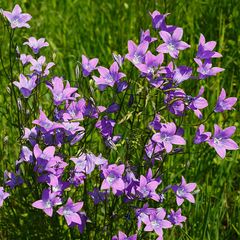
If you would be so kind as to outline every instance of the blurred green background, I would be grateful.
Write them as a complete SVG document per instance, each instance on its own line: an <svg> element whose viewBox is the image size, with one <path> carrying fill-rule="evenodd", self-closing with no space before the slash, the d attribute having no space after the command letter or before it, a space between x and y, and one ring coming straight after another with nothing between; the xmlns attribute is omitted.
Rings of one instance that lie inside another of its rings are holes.
<svg viewBox="0 0 240 240"><path fill-rule="evenodd" d="M23 37L27 38L34 35L36 38L45 37L50 44L50 51L42 50L51 53L48 57L53 59L56 64L55 73L61 75L70 80L75 78L75 68L83 53L90 57L98 57L101 64L107 67L112 63L112 52L123 54L127 53L127 42L130 38L136 42L139 40L140 30L151 28L151 20L148 12L158 10L162 13L172 13L167 19L167 23L179 26L184 29L184 40L194 47L180 55L182 62L186 64L191 63L197 48L198 40L201 32L205 35L207 41L213 40L217 41L217 51L222 52L223 58L213 62L218 66L225 68L224 72L215 77L210 79L203 83L206 89L205 96L209 100L209 105L213 106L222 87L226 89L228 96L240 96L239 84L240 76L240 0L167 0L163 1L155 0L47 0L15 1L1 0L0 7L9 12L17 2L22 7L23 11L31 14L33 18L30 22L31 29L24 31ZM182 229L178 230L180 234L176 236L174 231L165 231L163 239L186 239L213 240L224 239L235 240L240 239L240 166L239 151L229 153L223 161L207 146L201 154L186 154L177 159L181 172L177 173L177 169L173 170L173 175L183 175L192 182L197 182L200 191L196 197L196 205L186 204L184 212L189 219ZM52 239L52 228L45 229L28 214L24 214L24 205L20 210L15 213L15 218L1 220L1 215L7 208L0 209L0 239L7 235L7 231L16 231L17 239ZM15 162L19 153L19 145L16 140L17 134L12 125L8 124L4 118L4 112L8 104L4 97L8 83L4 79L1 71L0 85L1 89L0 105L1 113L0 118L1 130L0 135L1 139L0 146L0 172ZM218 122L223 128L234 124L238 129L234 137L235 141L239 143L239 103L236 107L237 111L213 117L209 120L211 125ZM176 159L172 158L167 167L174 169ZM191 87L195 93L199 89ZM19 39L19 44L24 40ZM36 237L37 231L40 235ZM11 236L6 239L13 239ZM0 43L3 50L4 46Z"/></svg>

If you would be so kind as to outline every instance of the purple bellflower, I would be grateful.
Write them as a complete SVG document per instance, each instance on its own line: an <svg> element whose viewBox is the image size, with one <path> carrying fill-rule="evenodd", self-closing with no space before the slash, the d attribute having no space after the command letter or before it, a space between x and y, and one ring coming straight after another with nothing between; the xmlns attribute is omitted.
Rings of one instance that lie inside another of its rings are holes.
<svg viewBox="0 0 240 240"><path fill-rule="evenodd" d="M172 144L183 145L187 144L186 143L183 137L180 136L176 134L176 125L173 123L165 123L167 124L162 124L162 128L161 128L159 133L155 133L152 137L153 142L162 143L167 153L171 152L173 147Z"/></svg>
<svg viewBox="0 0 240 240"><path fill-rule="evenodd" d="M178 226L182 227L182 222L185 222L187 218L186 217L181 215L181 209L178 209L175 213L175 211L171 209L171 211L169 215L167 217L172 224L175 225L180 225Z"/></svg>
<svg viewBox="0 0 240 240"><path fill-rule="evenodd" d="M120 231L119 231L117 236L113 236L112 239L113 240L137 240L137 234L135 234L131 236L127 237L128 236L124 233Z"/></svg>
<svg viewBox="0 0 240 240"><path fill-rule="evenodd" d="M173 33L172 35L169 33L165 31L161 31L160 34L161 38L163 39L164 43L159 46L158 45L157 51L163 53L169 53L171 57L176 58L178 58L179 50L183 50L190 47L191 46L181 40L183 33L183 29L181 28L176 28Z"/></svg>
<svg viewBox="0 0 240 240"><path fill-rule="evenodd" d="M72 223L81 224L82 224L82 221L79 215L79 211L81 210L83 206L83 202L81 202L73 203L72 199L70 198L68 198L68 200L66 204L60 208L58 209L57 213L64 216L67 222L68 226L72 224Z"/></svg>
<svg viewBox="0 0 240 240"><path fill-rule="evenodd" d="M178 206L180 206L184 201L184 199L187 199L189 202L194 203L195 203L195 200L192 194L191 193L196 187L196 183L189 183L187 184L183 176L182 177L182 181L180 185L176 185L172 186L172 188L176 195L176 201Z"/></svg>
<svg viewBox="0 0 240 240"><path fill-rule="evenodd" d="M112 188L113 193L116 194L118 190L119 191L123 191L125 187L125 185L122 179L122 175L124 171L125 167L123 164L118 166L116 164L113 164L109 165L105 168L101 171L103 171L104 179L101 186L101 190L106 190Z"/></svg>
<svg viewBox="0 0 240 240"><path fill-rule="evenodd" d="M20 177L20 173L19 169L16 173L12 172L8 172L6 169L4 172L4 176L5 184L11 188L11 189L15 188L15 187L20 185L24 182L21 176Z"/></svg>
<svg viewBox="0 0 240 240"><path fill-rule="evenodd" d="M159 184L159 182L154 180L152 181L147 181L147 179L143 176L141 174L140 178L139 187L137 187L137 191L139 194L141 198L150 198L156 201L159 201L160 199L159 195L155 192Z"/></svg>
<svg viewBox="0 0 240 240"><path fill-rule="evenodd" d="M215 129L213 137L208 140L209 145L215 149L217 153L222 159L225 158L226 154L226 150L236 150L239 148L236 142L229 138L234 134L235 130L236 132L236 127L234 126L228 127L223 130L217 125L215 123L214 128Z"/></svg>
<svg viewBox="0 0 240 240"><path fill-rule="evenodd" d="M163 238L163 229L170 228L172 227L172 223L169 221L164 219L166 215L166 213L165 209L161 208L159 209L157 209L157 211L151 214L150 215L146 222L145 221L146 227L145 225L144 231L155 231L155 232L158 236L157 240L162 240Z"/></svg>
<svg viewBox="0 0 240 240"><path fill-rule="evenodd" d="M53 95L54 103L56 106L60 105L63 101L70 100L75 100L75 98L73 95L77 90L77 88L72 88L69 83L68 80L64 89L63 78L59 77L54 77L51 82L51 83L46 86L51 90L51 91Z"/></svg>
<svg viewBox="0 0 240 240"><path fill-rule="evenodd" d="M90 195L93 200L95 205L96 205L101 202L102 202L106 199L107 195L107 191L101 192L98 188L94 188L93 191L88 193Z"/></svg>
<svg viewBox="0 0 240 240"><path fill-rule="evenodd" d="M108 86L112 87L119 82L120 79L126 76L124 73L120 72L119 71L119 67L117 63L115 61L110 67L110 69L100 66L97 68L100 75L100 77L93 76L93 79L98 87L102 91Z"/></svg>
<svg viewBox="0 0 240 240"><path fill-rule="evenodd" d="M199 59L195 58L194 57L194 61L198 64L197 72L199 73L199 79L203 79L211 76L216 76L217 74L218 73L224 71L224 69L222 68L216 67L212 67L211 59L206 59L204 63Z"/></svg>
<svg viewBox="0 0 240 240"><path fill-rule="evenodd" d="M19 79L19 83L18 81L14 81L13 84L18 87L24 97L24 98L28 98L31 94L33 90L37 85L36 80L37 82L37 77L38 76L34 75L33 76L29 78L29 80L22 74L20 74Z"/></svg>
<svg viewBox="0 0 240 240"><path fill-rule="evenodd" d="M119 54L112 53L113 58L116 63L117 61L117 63L119 66L121 68L124 62L124 57L123 57Z"/></svg>
<svg viewBox="0 0 240 240"><path fill-rule="evenodd" d="M233 104L234 106L237 101L237 98L236 97L232 97L226 98L226 93L224 88L222 88L221 92L217 100L217 101L214 111L217 112L222 112L226 110L232 110Z"/></svg>
<svg viewBox="0 0 240 240"><path fill-rule="evenodd" d="M196 133L194 140L195 145L196 144L199 144L205 142L209 140L211 136L211 132L203 132L205 131L205 127L202 123L197 130Z"/></svg>
<svg viewBox="0 0 240 240"><path fill-rule="evenodd" d="M63 128L62 124L53 122L48 119L44 112L40 110L40 114L39 119L34 120L33 123L41 127L41 129L45 132L49 132L59 128Z"/></svg>
<svg viewBox="0 0 240 240"><path fill-rule="evenodd" d="M22 10L18 4L16 4L12 12L7 11L3 11L3 15L7 18L11 25L11 28L24 28L22 27L30 28L30 26L27 22L33 17L31 15L24 13L22 13Z"/></svg>
<svg viewBox="0 0 240 240"><path fill-rule="evenodd" d="M149 29L145 31L141 30L140 40L140 44L141 43L145 41L149 42L150 43L151 43L157 40L157 38L152 38L150 35L150 30Z"/></svg>
<svg viewBox="0 0 240 240"><path fill-rule="evenodd" d="M190 96L186 96L185 100L186 100L185 104L187 105L187 108L193 110L195 115L199 118L201 119L202 118L202 114L200 110L198 109L203 109L207 107L208 105L208 103L206 99L202 97L202 96L204 92L204 87L202 86L199 91L198 95L195 97Z"/></svg>
<svg viewBox="0 0 240 240"><path fill-rule="evenodd" d="M126 55L126 59L127 59L131 62L136 66L139 64L144 63L145 55L147 51L149 44L147 41L144 41L137 46L132 40L129 40L128 43L128 54Z"/></svg>
<svg viewBox="0 0 240 240"><path fill-rule="evenodd" d="M3 203L4 200L10 196L10 194L6 192L5 192L3 187L0 187L0 207L2 207Z"/></svg>
<svg viewBox="0 0 240 240"><path fill-rule="evenodd" d="M48 189L44 189L42 193L42 199L36 201L31 205L36 208L41 209L49 216L52 217L53 212L53 208L54 206L62 204L61 199L58 197L57 197L55 193L50 193L52 192Z"/></svg>
<svg viewBox="0 0 240 240"><path fill-rule="evenodd" d="M27 42L24 42L24 45L27 45L33 50L34 54L38 54L40 49L44 47L45 47L49 46L48 42L45 42L45 38L41 38L37 40L35 37L30 37Z"/></svg>
<svg viewBox="0 0 240 240"><path fill-rule="evenodd" d="M95 70L99 60L97 58L89 59L84 55L82 55L82 72L84 77L86 77L90 75L92 71L94 71Z"/></svg>
<svg viewBox="0 0 240 240"><path fill-rule="evenodd" d="M42 74L43 76L47 76L49 73L49 69L55 65L53 62L51 62L47 64L45 64L46 58L45 56L40 56L37 60L35 59L30 59L30 63L33 65L30 67L30 70L35 72L37 74ZM43 69L44 65L46 65L45 69Z"/></svg>
<svg viewBox="0 0 240 240"><path fill-rule="evenodd" d="M30 63L30 61L34 58L30 55L22 54L20 55L20 59L23 65L25 65L29 63Z"/></svg>
<svg viewBox="0 0 240 240"><path fill-rule="evenodd" d="M216 58L222 57L223 56L219 53L212 50L216 47L216 43L217 42L213 41L206 42L205 38L203 34L200 35L199 43L198 47L197 58L201 59L205 59Z"/></svg>

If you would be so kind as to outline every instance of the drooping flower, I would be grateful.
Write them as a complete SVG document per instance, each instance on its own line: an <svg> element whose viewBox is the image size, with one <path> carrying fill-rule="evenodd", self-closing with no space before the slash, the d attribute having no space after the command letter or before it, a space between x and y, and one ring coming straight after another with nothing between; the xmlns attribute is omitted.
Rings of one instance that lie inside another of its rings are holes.
<svg viewBox="0 0 240 240"><path fill-rule="evenodd" d="M82 68L83 76L86 77L90 75L92 71L94 71L95 70L99 60L97 58L89 59L84 55L82 55Z"/></svg>
<svg viewBox="0 0 240 240"><path fill-rule="evenodd" d="M25 45L27 45L33 50L34 54L38 54L40 49L44 47L45 47L49 46L48 42L45 42L45 38L41 38L37 40L35 37L30 37L27 42L22 43Z"/></svg>
<svg viewBox="0 0 240 240"><path fill-rule="evenodd" d="M171 211L169 215L167 217L172 224L175 225L180 225L178 226L182 227L182 222L185 222L187 218L186 217L181 215L181 208L179 209L175 212L175 211L171 209Z"/></svg>
<svg viewBox="0 0 240 240"><path fill-rule="evenodd" d="M176 125L173 123L165 123L167 124L162 124L162 128L161 128L159 133L155 133L152 137L153 142L162 143L167 153L171 152L172 150L172 144L185 145L186 143L183 137L180 136L176 134L176 129L177 131Z"/></svg>
<svg viewBox="0 0 240 240"><path fill-rule="evenodd" d="M14 85L18 87L22 94L23 94L24 98L28 98L31 94L33 90L37 85L36 80L37 82L37 77L38 76L34 75L28 79L22 74L20 74L19 79L20 82L16 81L13 82Z"/></svg>
<svg viewBox="0 0 240 240"><path fill-rule="evenodd" d="M146 40L138 45L137 45L131 40L129 40L128 43L128 54L126 55L126 59L127 59L135 65L137 66L139 64L144 63L145 55L147 51L149 44Z"/></svg>
<svg viewBox="0 0 240 240"><path fill-rule="evenodd" d="M50 193L52 192L48 189L44 189L42 193L42 199L36 201L31 205L36 208L41 209L49 216L52 217L53 212L53 208L54 206L62 204L60 197L58 197L57 198L56 193Z"/></svg>
<svg viewBox="0 0 240 240"><path fill-rule="evenodd" d="M98 87L102 91L108 86L112 87L116 84L119 83L120 79L121 79L127 75L123 74L125 73L119 72L119 67L117 63L115 61L110 67L110 69L108 69L104 67L101 66L97 68L100 75L100 77L93 76L93 79Z"/></svg>
<svg viewBox="0 0 240 240"><path fill-rule="evenodd" d="M222 130L218 125L214 124L214 129L215 129L213 137L208 140L209 145L215 149L217 153L221 158L225 158L226 154L226 150L236 150L239 148L236 142L229 138L234 134L235 130L236 132L236 127L234 126L228 127Z"/></svg>
<svg viewBox="0 0 240 240"><path fill-rule="evenodd" d="M7 11L3 11L3 15L7 18L11 25L11 28L24 28L22 27L30 28L30 26L27 22L33 17L30 14L22 13L22 11L21 7L17 4L14 8L12 12Z"/></svg>
<svg viewBox="0 0 240 240"><path fill-rule="evenodd" d="M125 186L125 185L122 179L122 175L124 171L125 167L124 164L117 166L116 164L113 164L109 165L105 168L101 171L103 171L104 179L101 186L101 190L106 190L112 188L114 194L116 194L118 190L119 191L123 191Z"/></svg>
<svg viewBox="0 0 240 240"><path fill-rule="evenodd" d="M112 53L113 58L116 63L117 61L117 63L119 66L121 68L124 62L124 57L123 57L119 54Z"/></svg>
<svg viewBox="0 0 240 240"><path fill-rule="evenodd" d="M103 202L106 198L108 193L106 192L108 191L101 192L98 188L94 188L93 191L88 193L91 197L93 200L95 205L96 205L101 202Z"/></svg>
<svg viewBox="0 0 240 240"><path fill-rule="evenodd" d="M178 67L173 71L173 75L172 78L174 83L178 85L184 81L189 80L192 74L192 69L190 67L184 66L180 66Z"/></svg>
<svg viewBox="0 0 240 240"><path fill-rule="evenodd" d="M237 98L236 97L232 97L226 98L226 93L224 88L222 88L221 92L217 100L217 101L214 111L217 112L222 112L226 110L232 110L233 104L234 106L237 101Z"/></svg>
<svg viewBox="0 0 240 240"><path fill-rule="evenodd" d="M218 58L223 56L219 53L212 50L216 47L216 43L217 42L213 41L206 42L205 38L203 34L200 35L199 43L198 47L197 58L203 59Z"/></svg>
<svg viewBox="0 0 240 240"><path fill-rule="evenodd" d="M103 117L103 118L96 123L96 128L98 128L100 130L101 134L103 137L104 138L112 137L113 131L113 129L116 123L115 122L115 121L110 119L106 116Z"/></svg>
<svg viewBox="0 0 240 240"><path fill-rule="evenodd" d="M34 58L30 55L22 54L20 55L20 59L23 65L25 65L29 63L30 63L30 61Z"/></svg>
<svg viewBox="0 0 240 240"><path fill-rule="evenodd" d="M68 200L66 204L60 208L58 209L57 213L64 216L67 222L68 226L72 224L72 223L81 224L82 224L82 221L79 215L79 211L81 210L83 206L83 202L81 202L73 203L72 199L70 198L68 198Z"/></svg>
<svg viewBox="0 0 240 240"><path fill-rule="evenodd" d="M192 194L191 193L196 187L196 183L189 183L187 184L184 177L182 175L182 181L180 185L176 185L172 186L173 191L175 192L176 196L177 205L179 206L183 203L185 199L192 203L195 203L195 200Z"/></svg>
<svg viewBox="0 0 240 240"><path fill-rule="evenodd" d="M199 74L199 79L203 79L211 76L216 76L217 74L218 73L224 71L224 69L222 68L216 67L212 67L211 59L206 59L203 64L203 62L200 59L194 58L194 60L198 65L197 71Z"/></svg>
<svg viewBox="0 0 240 240"><path fill-rule="evenodd" d="M3 187L0 187L0 207L2 207L4 200L10 196L10 194L6 192L5 192Z"/></svg>
<svg viewBox="0 0 240 240"><path fill-rule="evenodd" d="M127 237L128 236L124 233L120 231L119 231L117 236L113 236L112 239L113 240L137 240L137 234L135 234L131 236Z"/></svg>
<svg viewBox="0 0 240 240"><path fill-rule="evenodd" d="M20 185L24 182L21 176L20 175L20 170L16 171L16 173L12 172L8 172L6 169L4 172L4 176L5 184L11 188L11 189L15 188L15 187Z"/></svg>
<svg viewBox="0 0 240 240"><path fill-rule="evenodd" d="M195 145L196 144L200 144L200 143L208 141L211 136L211 132L203 132L205 131L205 127L202 123L197 130L196 133L194 140Z"/></svg>
<svg viewBox="0 0 240 240"><path fill-rule="evenodd" d="M145 41L149 42L150 43L151 43L157 40L157 38L152 38L150 35L150 30L148 29L145 31L141 30L140 40L140 44L141 43Z"/></svg>
<svg viewBox="0 0 240 240"><path fill-rule="evenodd" d="M163 53L169 53L171 57L176 58L178 58L179 50L183 50L190 47L188 44L182 41L181 41L183 33L183 29L181 28L176 28L173 33L172 36L169 32L163 31L160 32L160 35L164 42L164 43L159 46L158 45L157 51Z"/></svg>
<svg viewBox="0 0 240 240"><path fill-rule="evenodd" d="M198 95L195 97L194 97L187 95L185 99L186 102L185 103L187 106L187 108L193 110L195 115L199 118L201 119L202 118L202 114L200 110L206 108L208 105L208 101L204 98L202 96L204 92L204 87L202 86L199 91Z"/></svg>
<svg viewBox="0 0 240 240"><path fill-rule="evenodd" d="M55 65L53 62L49 62L48 64L45 64L46 58L45 56L40 56L37 60L32 58L31 60L30 58L30 62L32 65L30 68L30 70L35 72L37 74L42 74L43 76L47 76L49 73L49 69ZM45 70L43 67L46 65Z"/></svg>

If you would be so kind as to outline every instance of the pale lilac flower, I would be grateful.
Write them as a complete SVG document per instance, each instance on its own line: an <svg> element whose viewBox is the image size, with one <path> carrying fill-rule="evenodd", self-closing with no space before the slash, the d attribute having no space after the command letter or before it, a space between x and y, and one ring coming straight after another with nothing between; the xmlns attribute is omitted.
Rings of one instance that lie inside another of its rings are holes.
<svg viewBox="0 0 240 240"><path fill-rule="evenodd" d="M167 153L171 152L173 147L172 144L185 145L186 143L184 139L180 136L176 134L176 129L177 131L176 125L173 123L165 123L167 124L162 124L162 128L161 128L159 133L155 133L152 137L153 142L162 143Z"/></svg>
<svg viewBox="0 0 240 240"><path fill-rule="evenodd" d="M4 200L10 196L10 194L6 192L5 192L3 187L0 187L0 207L2 207Z"/></svg>
<svg viewBox="0 0 240 240"><path fill-rule="evenodd" d="M203 142L205 142L209 140L211 136L211 132L203 132L205 131L205 127L202 123L197 130L196 133L194 140L195 145L196 144L199 144Z"/></svg>
<svg viewBox="0 0 240 240"><path fill-rule="evenodd" d="M45 56L40 56L37 60L35 59L30 59L30 62L32 65L30 68L31 71L33 71L38 74L43 74L43 76L47 76L49 74L49 70L52 66L56 65L52 62L51 62L47 64L45 64L46 58ZM43 69L43 65L44 66L46 65L45 69Z"/></svg>
<svg viewBox="0 0 240 240"><path fill-rule="evenodd" d="M181 215L181 208L179 209L175 212L175 211L171 209L171 211L169 215L167 217L172 224L175 225L179 225L180 227L184 226L182 224L182 222L185 222L187 218L186 217Z"/></svg>
<svg viewBox="0 0 240 240"><path fill-rule="evenodd" d="M24 134L22 138L28 140L33 147L35 145L37 141L36 141L38 133L38 128L36 127L31 128L33 129L25 128L24 129Z"/></svg>
<svg viewBox="0 0 240 240"><path fill-rule="evenodd" d="M33 50L34 54L38 54L40 49L44 47L45 47L49 46L48 42L45 42L45 38L41 38L37 40L35 37L30 37L27 42L24 42L24 45L27 45Z"/></svg>
<svg viewBox="0 0 240 240"><path fill-rule="evenodd" d="M83 127L79 125L81 123L77 122L62 122L63 129L64 129L67 136L70 136L76 134L78 132L83 132L85 131L84 127Z"/></svg>
<svg viewBox="0 0 240 240"><path fill-rule="evenodd" d="M25 65L29 63L30 63L33 58L31 55L21 54L20 57L20 59L23 65Z"/></svg>
<svg viewBox="0 0 240 240"><path fill-rule="evenodd" d="M155 210L157 209L151 208L148 207L148 203L147 203L145 204L144 204L142 208L139 208L135 210L136 216L138 221L137 225L139 231L140 227L141 229L142 223L146 223L145 224L149 222L149 215L153 214L157 211Z"/></svg>
<svg viewBox="0 0 240 240"><path fill-rule="evenodd" d="M18 81L14 81L13 84L18 87L22 94L23 94L24 98L28 98L31 94L33 90L37 85L36 80L37 82L37 77L38 76L34 75L28 79L22 74L20 74L19 79L19 83Z"/></svg>
<svg viewBox="0 0 240 240"><path fill-rule="evenodd" d="M190 47L188 44L182 41L181 41L183 33L183 29L181 28L176 28L173 33L172 36L169 32L163 31L160 32L160 35L164 42L164 43L159 46L158 45L157 51L163 53L169 53L171 57L176 58L178 57L179 51L179 50L183 50Z"/></svg>
<svg viewBox="0 0 240 240"><path fill-rule="evenodd" d="M48 175L49 179L47 183L51 188L52 192L58 194L56 195L61 195L63 193L64 189L68 188L70 185L70 183L68 182L62 181L60 176L56 176L52 174L50 174Z"/></svg>
<svg viewBox="0 0 240 240"><path fill-rule="evenodd" d="M147 181L146 176L145 178L142 174L140 177L139 187L138 185L137 190L138 194L139 192L140 198L150 198L156 201L158 201L160 200L159 195L155 192L160 183L159 182L154 180L150 181Z"/></svg>
<svg viewBox="0 0 240 240"><path fill-rule="evenodd" d="M122 175L124 171L125 167L124 164L117 166L116 164L112 164L110 165L109 165L105 168L101 171L103 171L104 179L101 186L101 190L106 190L112 188L113 193L116 194L118 190L119 191L123 191L125 185L122 179Z"/></svg>
<svg viewBox="0 0 240 240"><path fill-rule="evenodd" d="M71 198L68 198L68 200L66 204L62 207L58 209L57 213L64 216L67 222L68 226L72 223L81 224L82 224L82 221L78 213L82 208L83 206L83 202L81 202L73 203L73 202Z"/></svg>
<svg viewBox="0 0 240 240"><path fill-rule="evenodd" d="M164 55L161 53L156 56L154 55L149 51L148 51L145 56L145 58L144 63L141 63L137 65L137 68L143 73L149 75L147 76L151 75L152 76L160 66L163 62L164 58Z"/></svg>
<svg viewBox="0 0 240 240"><path fill-rule="evenodd" d="M236 142L229 138L234 134L235 130L236 132L236 127L234 126L228 127L223 130L218 126L219 125L214 124L214 129L215 129L213 137L208 140L209 145L215 149L217 153L221 158L225 158L226 154L226 150L236 150L239 148Z"/></svg>
<svg viewBox="0 0 240 240"><path fill-rule="evenodd" d="M63 128L62 124L53 122L48 119L44 112L40 110L40 114L39 119L34 120L33 123L41 127L45 132L49 132L59 128Z"/></svg>
<svg viewBox="0 0 240 240"><path fill-rule="evenodd" d="M54 103L56 106L60 105L63 101L70 100L75 100L74 94L77 90L77 88L75 88L71 87L68 81L66 81L66 85L64 88L63 79L62 77L54 77L51 82L47 86L51 91L53 95Z"/></svg>
<svg viewBox="0 0 240 240"><path fill-rule="evenodd" d="M172 186L173 191L175 192L176 196L177 205L180 206L184 201L186 198L189 202L194 203L195 203L195 200L192 194L191 193L196 187L196 183L189 183L187 184L184 177L182 175L182 181L180 185L176 185Z"/></svg>
<svg viewBox="0 0 240 240"><path fill-rule="evenodd" d="M198 47L197 58L203 59L218 58L223 56L219 53L212 50L216 47L216 43L217 42L213 41L206 42L205 38L203 34L200 35L199 43Z"/></svg>
<svg viewBox="0 0 240 240"><path fill-rule="evenodd" d="M226 93L224 88L222 88L222 90L217 100L217 101L214 111L217 112L222 112L226 110L232 110L233 104L234 106L237 101L237 98L236 97L232 97L226 98Z"/></svg>
<svg viewBox="0 0 240 240"><path fill-rule="evenodd" d="M119 71L119 67L117 63L115 61L110 67L110 69L108 69L104 67L101 66L97 68L100 75L100 77L93 76L93 79L98 87L102 91L108 86L112 87L120 81L120 79L126 76L124 73L120 72Z"/></svg>
<svg viewBox="0 0 240 240"><path fill-rule="evenodd" d="M61 199L55 195L57 194L55 193L50 193L52 192L48 189L44 189L42 193L42 199L36 201L31 205L36 208L41 209L49 216L52 217L53 212L53 208L54 206L62 204Z"/></svg>
<svg viewBox="0 0 240 240"><path fill-rule="evenodd" d="M157 40L157 38L152 38L150 35L150 30L148 29L145 31L141 30L140 40L140 44L141 43L145 41L149 42L150 43L151 43Z"/></svg>
<svg viewBox="0 0 240 240"><path fill-rule="evenodd" d="M222 68L216 67L212 67L211 59L206 59L204 63L199 59L195 58L194 57L194 61L198 64L197 72L199 73L199 79L203 79L211 76L216 76L217 74L218 73L224 71L224 69Z"/></svg>
<svg viewBox="0 0 240 240"><path fill-rule="evenodd" d="M66 121L73 119L83 120L86 107L86 103L85 99L82 98L77 102L72 101L69 105L67 102L66 106L66 110L63 114L63 118L65 122Z"/></svg>
<svg viewBox="0 0 240 240"><path fill-rule="evenodd" d="M176 68L173 72L172 76L173 82L177 84L178 85L184 81L188 80L188 78L189 80L192 74L192 69L190 67L184 66L180 66Z"/></svg>
<svg viewBox="0 0 240 240"><path fill-rule="evenodd" d="M83 76L87 77L88 76L92 73L91 72L95 70L99 60L97 58L89 59L84 55L82 55L82 68Z"/></svg>
<svg viewBox="0 0 240 240"><path fill-rule="evenodd" d="M150 215L146 222L145 221L146 227L145 225L144 231L155 231L155 232L158 236L158 240L163 239L163 229L170 228L172 227L172 225L170 221L164 219L166 215L166 213L165 209L161 208L159 208L155 213L151 214Z"/></svg>
<svg viewBox="0 0 240 240"><path fill-rule="evenodd" d="M112 239L113 240L137 240L137 234L135 234L131 236L127 237L128 236L124 233L120 231L119 231L117 236L113 236Z"/></svg>
<svg viewBox="0 0 240 240"><path fill-rule="evenodd" d="M144 63L145 55L147 51L149 44L146 40L138 45L137 45L131 40L129 40L128 43L128 53L125 57L135 65L137 66L139 64Z"/></svg>
<svg viewBox="0 0 240 240"><path fill-rule="evenodd" d="M11 28L24 28L22 27L30 28L30 26L27 22L32 18L32 16L28 14L22 13L22 10L18 4L16 4L12 12L7 11L3 11L3 15L7 18L11 25Z"/></svg>
<svg viewBox="0 0 240 240"><path fill-rule="evenodd" d="M33 163L33 154L31 150L26 146L22 146L21 152L20 154L20 158L18 162L17 160L17 165L22 162L24 161L28 163Z"/></svg>

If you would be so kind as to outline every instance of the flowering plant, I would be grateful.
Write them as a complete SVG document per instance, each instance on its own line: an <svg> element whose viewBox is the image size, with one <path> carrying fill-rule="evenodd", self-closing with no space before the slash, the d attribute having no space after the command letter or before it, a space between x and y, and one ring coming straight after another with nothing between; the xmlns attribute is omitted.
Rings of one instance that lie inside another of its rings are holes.
<svg viewBox="0 0 240 240"><path fill-rule="evenodd" d="M214 127L214 134L205 131L204 124L212 114L232 110L237 100L235 97L226 98L226 90L222 90L215 106L208 116L204 117L204 109L208 107L208 101L203 97L205 88L201 86L196 96L190 96L184 88L184 82L193 81L196 85L206 79L219 73L225 69L212 66L212 59L222 57L220 53L214 51L216 41L207 42L201 33L196 56L192 61L193 67L181 65L178 57L191 46L183 40L183 28L166 24L167 15L155 11L150 14L154 28L160 34L151 38L149 29L141 32L139 45L132 40L128 40L128 53L124 56L113 54L113 62L109 68L98 66L99 62L97 58L91 59L82 54L81 70L76 66L77 85L71 86L71 82L53 74L55 62L47 62L46 56L40 55L43 47L48 47L49 43L43 38L37 39L31 36L23 45L28 45L34 55L23 53L16 51L15 56L21 65L18 82L13 75L14 66L10 58L10 73L4 68L19 111L25 112L25 117L17 119L21 142L21 150L13 172L4 171L4 188L0 186L0 207L10 196L3 188L15 189L23 185L40 190L31 196L31 206L52 218L64 218L68 228L78 228L80 234L96 239L133 239L155 237L163 240L163 229L182 227L187 218L183 216L181 207L187 202L195 203L196 183L187 183L183 175L174 183L169 182L165 177L164 165L169 156L179 154L185 151L187 142L183 135L187 127L183 123L185 117L190 114L199 119L197 125L188 128L196 128L196 133L192 140L196 144L208 143L222 159L226 156L226 150L237 150L239 145L231 138L236 129L233 125L222 130L216 123ZM30 28L28 22L32 17L28 14L22 14L20 6L16 5L12 12L3 11L3 19L6 23L10 34L10 52L14 36L16 28ZM46 90L51 97L49 111L41 107L39 95ZM30 123L26 116L29 110L32 114ZM24 106L18 103L24 100Z"/></svg>

